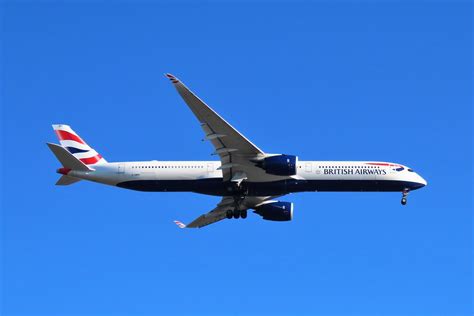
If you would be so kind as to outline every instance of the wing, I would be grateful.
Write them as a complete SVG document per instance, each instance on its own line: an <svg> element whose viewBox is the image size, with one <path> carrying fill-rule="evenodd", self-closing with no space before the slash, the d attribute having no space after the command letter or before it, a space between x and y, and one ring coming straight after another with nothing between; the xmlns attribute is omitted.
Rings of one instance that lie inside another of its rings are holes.
<svg viewBox="0 0 474 316"><path fill-rule="evenodd" d="M226 218L226 214L227 210L233 210L235 207L234 199L231 197L224 197L218 205L214 209L207 213L200 216L196 219L187 225L185 225L179 221L174 222L181 228L200 228L219 221Z"/></svg>
<svg viewBox="0 0 474 316"><path fill-rule="evenodd" d="M221 161L221 167L224 181L231 181L240 182L244 180L253 181L270 181L283 178L266 174L264 170L255 166L255 160L266 156L266 154L227 122L184 85L184 84L171 74L166 74L175 87L182 98L200 122L205 134L205 139L210 141L213 145L215 150L214 154L219 156Z"/></svg>
<svg viewBox="0 0 474 316"><path fill-rule="evenodd" d="M220 203L214 209L207 213L200 216L189 224L187 226L181 222L176 220L174 221L177 226L181 228L200 228L217 222L226 218L227 210L232 210L236 209L245 210L256 207L263 202L276 197L277 196L270 196L266 197L246 197L242 200L239 201L238 206L235 202L233 197L223 197Z"/></svg>

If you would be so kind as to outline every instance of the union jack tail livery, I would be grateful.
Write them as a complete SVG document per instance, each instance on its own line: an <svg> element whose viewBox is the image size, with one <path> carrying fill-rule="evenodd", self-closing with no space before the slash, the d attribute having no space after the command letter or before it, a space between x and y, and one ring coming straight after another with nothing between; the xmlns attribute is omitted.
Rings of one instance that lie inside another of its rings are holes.
<svg viewBox="0 0 474 316"><path fill-rule="evenodd" d="M70 126L62 124L57 124L52 126L60 142L61 146L67 150L76 158L86 165L90 165L101 164L106 163L106 160L92 148L76 133L72 130Z"/></svg>

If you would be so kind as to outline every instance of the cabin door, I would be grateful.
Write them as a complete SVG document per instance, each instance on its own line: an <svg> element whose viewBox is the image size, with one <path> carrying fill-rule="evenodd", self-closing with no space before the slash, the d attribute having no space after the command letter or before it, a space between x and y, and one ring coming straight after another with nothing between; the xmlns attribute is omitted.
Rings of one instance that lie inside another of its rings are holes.
<svg viewBox="0 0 474 316"><path fill-rule="evenodd" d="M214 164L212 163L208 163L207 166L207 172L208 174L212 174L214 171Z"/></svg>
<svg viewBox="0 0 474 316"><path fill-rule="evenodd" d="M118 174L124 174L125 172L125 165L123 164L119 164L118 167Z"/></svg>

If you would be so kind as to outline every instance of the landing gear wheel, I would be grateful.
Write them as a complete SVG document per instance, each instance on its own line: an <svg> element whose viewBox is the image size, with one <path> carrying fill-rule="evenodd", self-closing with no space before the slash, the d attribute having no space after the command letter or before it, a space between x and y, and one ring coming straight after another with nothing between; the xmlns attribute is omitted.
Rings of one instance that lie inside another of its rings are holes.
<svg viewBox="0 0 474 316"><path fill-rule="evenodd" d="M231 219L233 216L233 211L231 210L227 210L226 213L226 217L227 219Z"/></svg>
<svg viewBox="0 0 474 316"><path fill-rule="evenodd" d="M234 210L233 215L234 219L236 219L240 218L240 211L238 210Z"/></svg>
<svg viewBox="0 0 474 316"><path fill-rule="evenodd" d="M243 219L247 218L247 210L242 210L240 214L241 218Z"/></svg>
<svg viewBox="0 0 474 316"><path fill-rule="evenodd" d="M407 197L409 193L409 190L408 189L404 189L406 190L402 191L402 196L401 203L402 205L406 205L407 203Z"/></svg>

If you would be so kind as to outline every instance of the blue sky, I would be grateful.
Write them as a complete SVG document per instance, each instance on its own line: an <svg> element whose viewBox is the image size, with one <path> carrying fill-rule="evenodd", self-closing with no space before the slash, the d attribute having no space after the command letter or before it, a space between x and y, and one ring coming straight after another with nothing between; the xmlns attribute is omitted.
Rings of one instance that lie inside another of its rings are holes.
<svg viewBox="0 0 474 316"><path fill-rule="evenodd" d="M11 315L355 315L472 315L472 4L466 1L250 2L94 2L90 1L20 2L2 2L1 112L2 154L2 315ZM209 160L212 146L201 142L202 133L195 119L162 73L174 73L258 146L268 152L296 154L303 160L372 160L393 161L411 166L429 182L427 188L411 193L407 207L400 206L400 193L304 193L281 198L295 203L295 221L284 223L268 222L251 213L246 221L225 221L200 230L179 230L172 222L175 218L187 222L216 205L218 198L186 193L141 193L83 182L67 187L55 187L57 162L44 143L56 141L50 124L68 123L109 161L146 160Z"/></svg>

